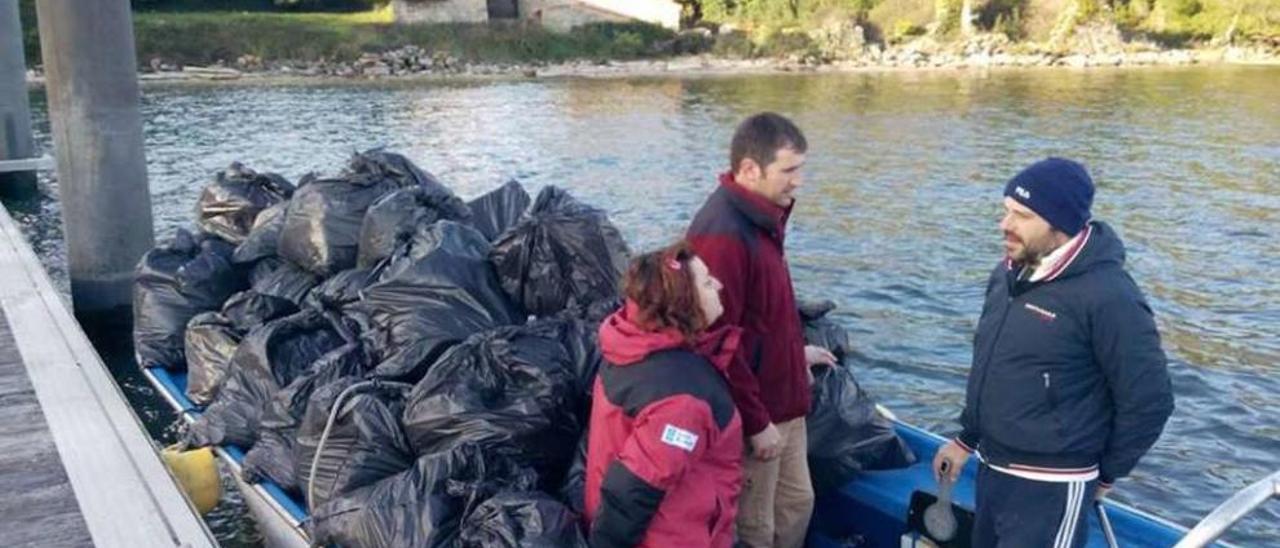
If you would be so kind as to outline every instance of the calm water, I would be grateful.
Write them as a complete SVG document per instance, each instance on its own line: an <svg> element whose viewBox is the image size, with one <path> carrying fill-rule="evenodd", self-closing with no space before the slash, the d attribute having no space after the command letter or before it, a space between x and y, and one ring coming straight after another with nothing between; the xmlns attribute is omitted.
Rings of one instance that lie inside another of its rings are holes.
<svg viewBox="0 0 1280 548"><path fill-rule="evenodd" d="M404 153L470 198L513 176L532 189L554 183L607 210L637 250L678 236L727 161L727 142L736 121L755 110L777 110L793 115L811 139L810 162L787 248L799 294L838 300L840 320L852 330L862 382L903 418L944 433L955 431L984 278L1002 251L996 226L1001 184L1021 166L1047 155L1064 155L1085 161L1099 183L1095 216L1113 223L1128 244L1130 270L1152 301L1170 358L1178 409L1159 443L1114 497L1186 525L1193 523L1227 496L1280 466L1280 99L1280 68L1226 68L970 73L818 75L539 81L477 84L323 85L147 88L143 102L153 206L160 235L189 224L196 194L212 173L235 160L296 179L308 171L333 172L353 150L384 144ZM172 417L135 372L126 336L99 336L101 348L157 437L172 438ZM15 206L36 247L56 275L65 277L57 203L44 198ZM1229 537L1244 546L1280 544L1280 511L1274 503L1249 519ZM226 545L254 544L258 538L233 502L222 506L210 521ZM48 146L45 100L34 95L39 137Z"/></svg>

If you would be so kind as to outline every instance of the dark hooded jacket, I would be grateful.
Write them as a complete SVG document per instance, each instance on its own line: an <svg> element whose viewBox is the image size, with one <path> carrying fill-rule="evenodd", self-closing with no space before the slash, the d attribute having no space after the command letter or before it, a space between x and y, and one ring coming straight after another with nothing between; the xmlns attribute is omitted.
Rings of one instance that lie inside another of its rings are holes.
<svg viewBox="0 0 1280 548"><path fill-rule="evenodd" d="M992 272L974 342L973 363L968 382L959 443L970 451L976 448L986 462L1002 467L1045 473L1077 474L1097 469L1103 485L1127 475L1159 436L1174 407L1170 379L1153 315L1140 290L1124 269L1125 246L1109 226L1096 221L1086 225L1084 237L1044 279L1032 283L1019 278L1020 268L1006 260Z"/></svg>

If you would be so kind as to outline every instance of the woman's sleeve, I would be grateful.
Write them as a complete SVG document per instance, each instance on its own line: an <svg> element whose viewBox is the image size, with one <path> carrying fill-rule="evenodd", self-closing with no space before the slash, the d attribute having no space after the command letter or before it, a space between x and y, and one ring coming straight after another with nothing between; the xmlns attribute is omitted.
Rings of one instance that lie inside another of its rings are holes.
<svg viewBox="0 0 1280 548"><path fill-rule="evenodd" d="M679 394L653 403L636 415L631 436L625 443L616 460L608 465L601 487L601 502L594 522L591 527L589 545L594 548L635 546L642 540L656 511L669 490L678 483L689 465L702 457L716 428L710 407L706 402L688 394Z"/></svg>

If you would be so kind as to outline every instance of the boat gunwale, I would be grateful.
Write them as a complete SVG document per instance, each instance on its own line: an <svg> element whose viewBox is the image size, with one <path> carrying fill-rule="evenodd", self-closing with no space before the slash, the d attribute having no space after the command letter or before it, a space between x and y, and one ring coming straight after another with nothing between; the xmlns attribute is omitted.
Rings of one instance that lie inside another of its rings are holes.
<svg viewBox="0 0 1280 548"><path fill-rule="evenodd" d="M165 400L182 418L188 424L193 423L201 413L192 401L190 407L183 403L173 391L179 387L173 382L170 371L157 367L143 368L144 374ZM303 525L309 515L299 520L277 499L277 495L269 491L260 483L240 482L251 487L253 493L244 493L245 496L255 496L264 501L287 526L298 536L300 541L310 545L310 538L306 533ZM1118 501L1107 499L1102 502L1108 508L1129 513L1137 517L1178 532L1182 537L1191 529L1167 519ZM877 405L879 412L894 423L896 429L906 430L939 444L951 442L948 438L910 423L900 420L885 408ZM238 461L227 447L219 445L214 448L217 455L232 468L232 472L238 477L243 467L242 463L243 455ZM1224 548L1238 548L1233 544L1218 540L1214 545ZM168 381L161 380L155 371L163 371Z"/></svg>
<svg viewBox="0 0 1280 548"><path fill-rule="evenodd" d="M239 480L245 485L250 487L253 492L247 493L242 492L243 496L254 496L266 503L297 537L299 542L309 545L310 539L305 530L304 523L309 516L299 520L277 499L277 495L271 492L261 484ZM194 407L188 407L171 391L177 388L170 378L168 382L160 379L154 370L161 370L169 377L170 372L161 368L142 368L147 379L166 401L180 416L188 426L198 418L200 411ZM243 469L243 455L238 460L225 445L213 446L216 455L230 468L230 472L238 479Z"/></svg>

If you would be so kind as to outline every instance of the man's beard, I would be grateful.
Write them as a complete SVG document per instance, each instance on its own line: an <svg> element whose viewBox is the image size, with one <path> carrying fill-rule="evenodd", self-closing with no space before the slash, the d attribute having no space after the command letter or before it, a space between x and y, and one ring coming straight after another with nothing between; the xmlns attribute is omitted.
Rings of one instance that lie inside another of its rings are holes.
<svg viewBox="0 0 1280 548"><path fill-rule="evenodd" d="M1015 235L1012 236L1021 244L1023 248L1014 256L1009 257L1016 264L1024 266L1037 267L1044 258L1053 252L1054 247L1050 241L1040 242L1028 242Z"/></svg>

